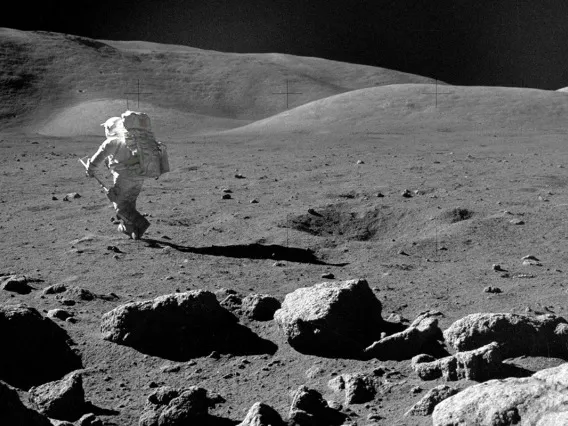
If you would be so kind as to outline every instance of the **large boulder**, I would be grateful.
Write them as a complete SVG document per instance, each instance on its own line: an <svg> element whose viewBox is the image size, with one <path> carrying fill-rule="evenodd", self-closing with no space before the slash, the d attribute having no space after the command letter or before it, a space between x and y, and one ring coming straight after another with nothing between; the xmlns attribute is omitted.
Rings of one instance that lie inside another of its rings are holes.
<svg viewBox="0 0 568 426"><path fill-rule="evenodd" d="M478 348L492 342L496 342L502 345L504 357L514 357L523 355L564 357L568 356L568 322L563 318L548 314L535 317L508 313L475 313L467 316L453 323L444 333L445 341L455 349L459 351L465 351Z"/></svg>
<svg viewBox="0 0 568 426"><path fill-rule="evenodd" d="M281 308L275 313L274 318L290 345L299 352L316 355L348 357L359 358L363 356L363 350L374 341L379 340L384 322L381 316L381 304L369 287L367 281L362 279L339 282L325 282L309 287L298 289L286 296Z"/></svg>
<svg viewBox="0 0 568 426"><path fill-rule="evenodd" d="M306 386L300 386L294 394L290 410L288 425L291 426L334 426L343 424L346 417L344 414L330 407L319 392L315 390L307 388Z"/></svg>
<svg viewBox="0 0 568 426"><path fill-rule="evenodd" d="M16 390L0 380L0 425L13 426L52 426L52 424L48 418L41 414L25 406L21 401Z"/></svg>
<svg viewBox="0 0 568 426"><path fill-rule="evenodd" d="M50 319L44 317L35 309L22 304L0 306L0 341L2 345L0 352L0 379L13 386L24 389L58 379L71 371L82 368L81 359L69 346L71 342L66 332Z"/></svg>
<svg viewBox="0 0 568 426"><path fill-rule="evenodd" d="M244 420L236 426L283 426L285 425L280 415L271 407L263 403L257 402L250 408Z"/></svg>
<svg viewBox="0 0 568 426"><path fill-rule="evenodd" d="M426 380L433 380L442 377L448 381L454 381L464 379L481 381L491 379L500 374L503 367L503 358L500 346L497 343L493 342L480 348L470 351L459 352L455 354L437 360L428 355L417 355L412 359L411 366L421 379Z"/></svg>
<svg viewBox="0 0 568 426"><path fill-rule="evenodd" d="M85 397L82 382L82 376L77 371L69 374L59 381L50 382L36 387L32 387L29 391L32 400L42 414L54 419L74 421L80 418L85 412Z"/></svg>
<svg viewBox="0 0 568 426"><path fill-rule="evenodd" d="M210 401L207 396L207 390L199 387L192 386L185 389L179 389L168 387L162 387L150 394L144 407L144 410L139 420L139 426L183 426L189 424L205 424L208 420L208 412Z"/></svg>
<svg viewBox="0 0 568 426"><path fill-rule="evenodd" d="M193 357L204 356L214 351L239 355L243 354L274 353L277 345L261 339L246 327L239 325L236 317L220 305L213 293L207 291L198 290L161 296L153 300L125 304L103 315L101 323L101 330L104 339L120 344L132 347L142 352L174 360L186 360Z"/></svg>
<svg viewBox="0 0 568 426"><path fill-rule="evenodd" d="M561 420L568 418L568 363L557 367L540 371L527 378L511 378L503 380L491 380L484 383L472 386L442 401L435 407L432 418L434 426L475 425L497 426L514 424L548 426L568 424Z"/></svg>
<svg viewBox="0 0 568 426"><path fill-rule="evenodd" d="M364 352L368 357L386 360L387 359L397 360L408 359L418 354L437 351L440 346L439 341L443 341L443 335L441 330L438 325L438 319L428 312L420 315L411 323L409 327L402 331L383 338L366 348Z"/></svg>

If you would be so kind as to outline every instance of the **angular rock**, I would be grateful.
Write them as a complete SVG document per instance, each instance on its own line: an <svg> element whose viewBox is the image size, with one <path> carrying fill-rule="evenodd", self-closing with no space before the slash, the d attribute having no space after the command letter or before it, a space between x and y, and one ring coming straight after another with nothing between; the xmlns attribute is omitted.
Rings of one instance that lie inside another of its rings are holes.
<svg viewBox="0 0 568 426"><path fill-rule="evenodd" d="M442 332L438 325L438 319L430 315L430 313L426 313L419 316L412 322L408 328L398 333L393 334L378 341L366 348L364 352L367 356L384 360L388 359L397 360L408 359L415 355L433 350L443 338Z"/></svg>
<svg viewBox="0 0 568 426"><path fill-rule="evenodd" d="M286 296L281 308L275 313L274 318L290 345L300 352L317 355L351 357L362 357L364 348L380 338L380 334L384 323L381 314L381 304L369 287L367 281L361 279L338 282L325 282L310 287L298 289Z"/></svg>
<svg viewBox="0 0 568 426"><path fill-rule="evenodd" d="M263 403L256 402L249 410L244 420L236 426L283 426L285 425L280 415L271 407Z"/></svg>
<svg viewBox="0 0 568 426"><path fill-rule="evenodd" d="M307 388L306 386L300 386L293 396L292 404L290 408L288 426L334 426L342 424L346 417L345 415L329 406L320 393L315 390Z"/></svg>
<svg viewBox="0 0 568 426"><path fill-rule="evenodd" d="M568 419L568 362L557 367L539 371L528 378L510 378L503 380L491 380L468 388L442 401L435 407L432 418L434 426L467 425L511 425L515 424L549 426L567 424L561 421L555 424L556 419Z"/></svg>
<svg viewBox="0 0 568 426"><path fill-rule="evenodd" d="M272 320L276 311L281 307L281 303L276 298L269 295L261 294L256 294L252 293L245 297L242 301L242 311L248 318L259 321L267 321Z"/></svg>
<svg viewBox="0 0 568 426"><path fill-rule="evenodd" d="M246 354L273 353L276 349L276 345L260 338L247 328L237 324L237 318L221 306L212 292L196 290L183 293L179 293L162 296L152 300L125 304L103 315L101 322L101 330L104 339L120 344L132 347L142 352L177 361L186 361L193 357L204 356L214 351L219 353Z"/></svg>
<svg viewBox="0 0 568 426"><path fill-rule="evenodd" d="M421 416L429 416L434 410L435 406L444 400L458 393L461 390L444 384L431 389L412 407L404 415Z"/></svg>
<svg viewBox="0 0 568 426"><path fill-rule="evenodd" d="M30 282L29 278L24 275L8 275L10 276L0 277L0 288L3 290L13 292L20 294L29 294L33 289L28 283Z"/></svg>
<svg viewBox="0 0 568 426"><path fill-rule="evenodd" d="M73 371L60 380L51 382L36 387L32 387L29 391L32 400L42 414L54 419L74 421L81 417L85 410L85 397L82 382L82 375Z"/></svg>
<svg viewBox="0 0 568 426"><path fill-rule="evenodd" d="M448 381L454 381L464 379L480 381L486 380L495 377L502 369L503 356L499 344L493 342L480 348L470 351L459 352L453 355L436 360L429 356L419 355L412 359L411 366L421 379L426 380L432 380L442 377Z"/></svg>
<svg viewBox="0 0 568 426"><path fill-rule="evenodd" d="M20 400L17 391L7 384L1 381L0 382L0 425L12 426L52 426L52 424L47 417L25 406Z"/></svg>
<svg viewBox="0 0 568 426"><path fill-rule="evenodd" d="M332 391L337 393L343 391L345 388L345 382L344 377L343 375L339 375L334 377L328 381L327 385Z"/></svg>
<svg viewBox="0 0 568 426"><path fill-rule="evenodd" d="M66 332L51 320L42 316L38 311L23 304L0 306L0 340L2 344L2 350L0 350L0 379L11 385L22 389L59 379L71 371L82 368L81 359L69 346L70 340Z"/></svg>
<svg viewBox="0 0 568 426"><path fill-rule="evenodd" d="M355 373L355 374L344 375L345 389L345 405L366 403L373 400L377 392L377 388L378 384L375 377L364 373Z"/></svg>
<svg viewBox="0 0 568 426"><path fill-rule="evenodd" d="M167 387L162 387L150 394L145 405L144 410L139 420L139 426L183 426L189 424L202 424L206 422L208 416L209 400L207 396L207 390L199 387L192 386L185 389L178 389Z"/></svg>
<svg viewBox="0 0 568 426"><path fill-rule="evenodd" d="M564 318L549 314L535 317L508 313L475 313L467 316L453 323L449 328L444 331L444 337L448 344L458 351L465 351L481 347L492 342L498 342L502 347L504 357L514 357L523 355L538 356L553 356L563 358L568 356L568 323Z"/></svg>

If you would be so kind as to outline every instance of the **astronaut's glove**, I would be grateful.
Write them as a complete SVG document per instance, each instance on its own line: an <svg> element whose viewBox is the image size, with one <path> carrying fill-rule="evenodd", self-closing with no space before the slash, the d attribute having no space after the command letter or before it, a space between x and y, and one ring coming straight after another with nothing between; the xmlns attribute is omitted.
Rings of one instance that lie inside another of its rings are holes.
<svg viewBox="0 0 568 426"><path fill-rule="evenodd" d="M95 173L95 169L94 168L91 164L90 160L87 160L86 172L86 176L89 177L94 177Z"/></svg>

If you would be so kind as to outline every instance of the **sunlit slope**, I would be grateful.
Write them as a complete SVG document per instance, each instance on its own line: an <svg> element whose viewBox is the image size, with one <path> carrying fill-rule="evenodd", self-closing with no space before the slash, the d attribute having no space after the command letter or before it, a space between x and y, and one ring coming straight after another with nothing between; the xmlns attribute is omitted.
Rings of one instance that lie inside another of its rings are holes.
<svg viewBox="0 0 568 426"><path fill-rule="evenodd" d="M190 114L184 118L188 131L215 130L238 126L276 114L286 109L286 96L278 93L286 91L286 79L290 82L289 91L300 93L288 96L291 107L359 88L396 83L412 83L431 82L427 78L385 69L337 62L322 59L276 54L232 54L186 47L134 41L100 41L64 34L44 32L29 32L0 28L0 127L30 125L34 130L56 135L81 134L84 130L89 132L110 115L126 109L126 98L130 98L130 108L138 109L135 95L124 92L136 92L140 81L141 100L139 109L167 114L172 110L176 116ZM82 123L66 123L61 119L65 116ZM100 107L107 101L110 111ZM82 115L73 114L80 109ZM203 116L211 117L204 121Z"/></svg>
<svg viewBox="0 0 568 426"><path fill-rule="evenodd" d="M560 92L531 89L493 87L438 86L438 97L436 106L436 86L431 84L404 84L362 89L318 100L229 132L244 133L261 133L301 131L320 132L370 132L401 128L418 130L422 128L465 129L508 128L552 128L563 129L568 123L568 97Z"/></svg>

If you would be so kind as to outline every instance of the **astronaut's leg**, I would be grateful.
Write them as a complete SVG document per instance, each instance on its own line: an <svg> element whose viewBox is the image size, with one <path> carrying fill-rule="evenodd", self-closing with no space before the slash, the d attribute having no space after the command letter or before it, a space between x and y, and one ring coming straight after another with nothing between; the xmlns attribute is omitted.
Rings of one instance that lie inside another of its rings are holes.
<svg viewBox="0 0 568 426"><path fill-rule="evenodd" d="M117 216L122 222L117 229L132 238L139 239L151 224L136 210L136 200L141 190L143 183L143 178L120 175L116 174L114 186L111 190L113 198L113 204L115 208Z"/></svg>

